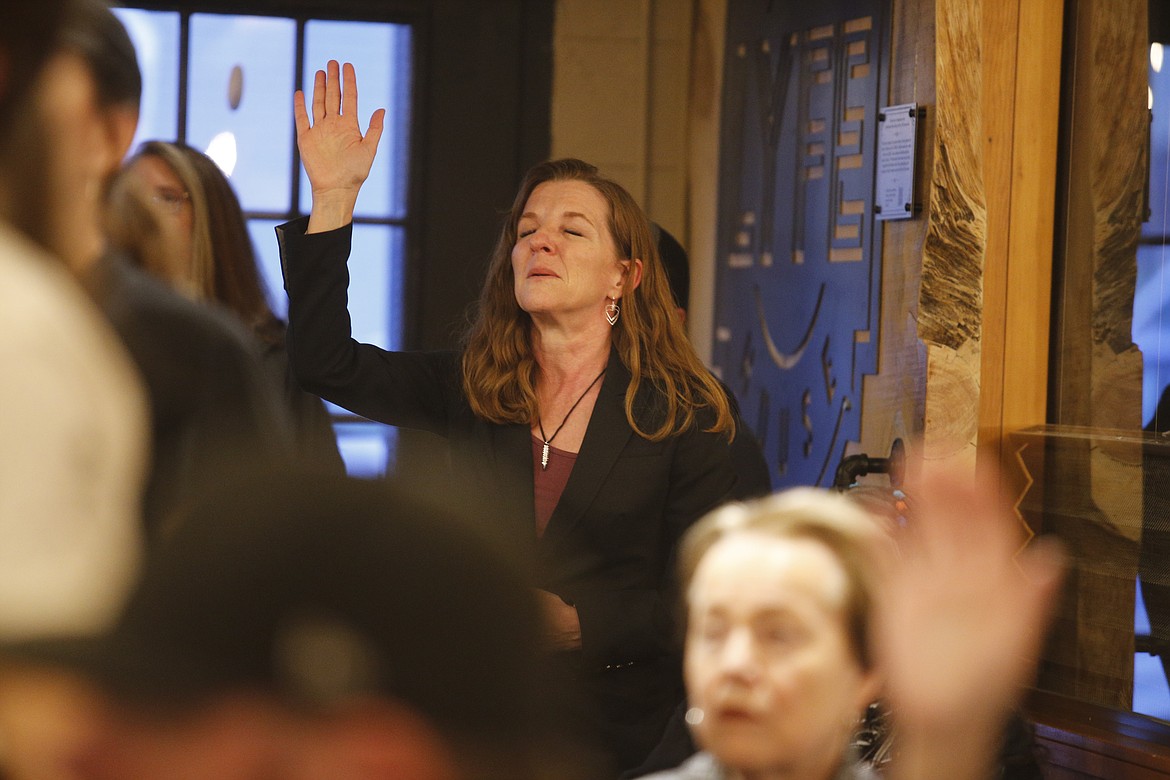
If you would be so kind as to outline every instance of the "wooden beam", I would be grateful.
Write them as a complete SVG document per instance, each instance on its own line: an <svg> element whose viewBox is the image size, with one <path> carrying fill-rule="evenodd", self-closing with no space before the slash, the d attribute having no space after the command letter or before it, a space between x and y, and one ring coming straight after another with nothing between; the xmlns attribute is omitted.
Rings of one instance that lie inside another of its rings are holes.
<svg viewBox="0 0 1170 780"><path fill-rule="evenodd" d="M1063 9L1062 0L997 0L983 5L984 68L983 117L984 139L984 172L988 211L984 287L979 436L981 455L1000 460L1007 454L1001 451L1006 433L1046 422L1049 332Z"/></svg>

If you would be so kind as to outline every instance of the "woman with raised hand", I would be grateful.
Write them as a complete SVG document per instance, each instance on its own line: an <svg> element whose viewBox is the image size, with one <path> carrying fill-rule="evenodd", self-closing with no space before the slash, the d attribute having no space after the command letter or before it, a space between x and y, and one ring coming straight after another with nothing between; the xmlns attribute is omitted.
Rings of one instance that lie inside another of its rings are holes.
<svg viewBox="0 0 1170 780"><path fill-rule="evenodd" d="M305 388L374 421L429 430L448 439L451 471L443 489L520 549L531 551L535 584L545 605L552 656L586 691L582 736L599 744L616 772L637 765L657 741L682 689L673 621L673 563L675 543L694 520L721 503L757 489L739 482L728 455L737 420L720 385L698 359L680 326L646 216L625 190L579 159L537 164L524 178L490 260L476 315L458 352L394 353L352 340L346 308L347 267L355 201L373 160L385 113L378 109L364 135L357 121L357 83L353 67L332 62L316 75L310 107L299 92L294 103L298 143L313 193L311 216L278 228L290 308L289 348L295 373Z"/></svg>

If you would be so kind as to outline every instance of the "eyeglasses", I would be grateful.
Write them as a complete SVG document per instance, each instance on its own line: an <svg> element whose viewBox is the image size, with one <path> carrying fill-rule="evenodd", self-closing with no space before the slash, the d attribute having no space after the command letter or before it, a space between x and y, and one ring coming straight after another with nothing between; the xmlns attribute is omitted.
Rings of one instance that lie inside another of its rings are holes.
<svg viewBox="0 0 1170 780"><path fill-rule="evenodd" d="M170 213L177 214L190 199L189 193L180 190L168 189L158 189L151 196L151 200Z"/></svg>

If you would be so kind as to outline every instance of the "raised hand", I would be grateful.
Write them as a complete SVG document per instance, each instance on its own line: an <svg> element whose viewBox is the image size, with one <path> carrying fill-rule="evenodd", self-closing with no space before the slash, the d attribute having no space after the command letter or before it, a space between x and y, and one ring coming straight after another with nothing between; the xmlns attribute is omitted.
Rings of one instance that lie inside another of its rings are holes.
<svg viewBox="0 0 1170 780"><path fill-rule="evenodd" d="M364 136L358 122L358 94L356 74L352 65L347 63L340 69L337 61L330 60L326 70L315 73L312 103L312 124L306 107L304 93L298 89L294 96L294 115L298 146L312 189L313 203L308 232L318 232L342 227L351 221L358 193L370 171L383 129L385 109L376 109Z"/></svg>
<svg viewBox="0 0 1170 780"><path fill-rule="evenodd" d="M1034 540L1023 549L1023 528L1001 496L993 474L976 480L936 472L908 489L915 499L913 514L899 541L900 558L890 564L876 628L881 664L886 677L888 699L898 725L901 759L891 777L911 780L922 777L981 778L995 757L1004 722L1033 673L1063 570L1062 553L1046 540Z"/></svg>

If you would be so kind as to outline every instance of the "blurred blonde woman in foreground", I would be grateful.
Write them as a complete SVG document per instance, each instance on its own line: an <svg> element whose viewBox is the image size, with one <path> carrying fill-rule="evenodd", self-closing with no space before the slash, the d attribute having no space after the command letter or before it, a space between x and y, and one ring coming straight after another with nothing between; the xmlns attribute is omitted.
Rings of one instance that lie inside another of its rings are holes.
<svg viewBox="0 0 1170 780"><path fill-rule="evenodd" d="M915 520L899 535L897 554L886 530L852 501L829 492L802 487L751 503L727 505L698 522L682 541L680 571L687 612L685 669L690 708L686 716L702 751L675 770L652 775L655 780L741 779L864 780L878 775L849 748L852 735L868 704L881 695L896 716L898 735L887 777L915 779L986 777L996 761L1003 725L1033 669L1061 569L1060 555L1046 543L1033 544L1017 557L1019 524L1000 504L993 485L938 475L917 486Z"/></svg>

